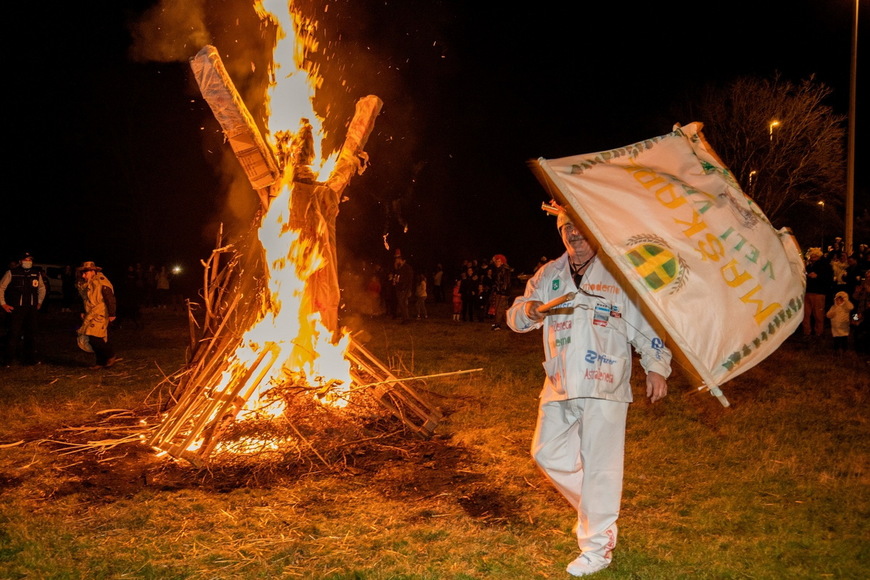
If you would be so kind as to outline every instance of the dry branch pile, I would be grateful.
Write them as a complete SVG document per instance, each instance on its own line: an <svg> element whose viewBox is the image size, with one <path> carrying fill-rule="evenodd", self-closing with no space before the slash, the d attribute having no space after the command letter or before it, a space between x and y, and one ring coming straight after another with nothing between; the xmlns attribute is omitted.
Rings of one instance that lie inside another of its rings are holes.
<svg viewBox="0 0 870 580"><path fill-rule="evenodd" d="M285 368L280 382L273 382L264 390L259 384L258 368L275 363L273 350L267 345L246 372L229 387L218 392L215 387L246 330L262 316L265 291L262 253L253 231L238 247L220 244L205 265L205 285L200 323L194 313L198 306L190 303L191 350L189 364L170 379L175 385L165 408L166 416L150 437L148 444L200 467L208 462L213 454L228 453L286 458L290 455L302 457L311 453L326 465L342 459L340 449L353 441L375 439L396 431L425 437L431 435L442 417L440 412L394 374L360 343L351 340L347 355L351 363L351 375L357 388L336 395L332 383L312 384L301 374ZM260 388L262 407L279 398L286 410L278 417L243 409L254 390ZM321 402L337 395L349 403L341 408L334 408Z"/></svg>

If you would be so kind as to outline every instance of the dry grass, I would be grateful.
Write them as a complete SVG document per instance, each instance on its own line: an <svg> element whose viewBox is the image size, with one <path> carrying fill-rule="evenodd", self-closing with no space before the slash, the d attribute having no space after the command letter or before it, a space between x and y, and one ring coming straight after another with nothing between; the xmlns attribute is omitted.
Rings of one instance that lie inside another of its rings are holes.
<svg viewBox="0 0 870 580"><path fill-rule="evenodd" d="M542 374L540 336L490 331L488 324L455 324L435 306L427 321L402 326L387 320L346 322L363 333L366 345L402 377L483 368L478 372L414 383L446 415L431 441L415 438L387 419L361 427L375 438L363 441L362 430L336 432L328 457L329 465L299 450L266 459L222 458L205 470L157 456L139 444L126 444L64 454L46 440L92 441L113 439L154 411L162 377L180 367L187 337L183 318L169 313L152 314L144 330L122 329L115 333L123 363L109 371L87 372L88 355L77 352L61 314L44 326L46 361L37 368L0 370L0 398L6 416L1 429L0 471L0 578L129 578L486 579L566 578L564 566L575 554L571 511L539 474L528 455ZM723 408L713 396L692 393L679 375L671 381L671 396L652 406L639 396L629 412L625 491L616 559L600 578L865 578L868 571L868 366L857 359L836 359L827 347L788 342L766 362L723 387L733 407Z"/></svg>

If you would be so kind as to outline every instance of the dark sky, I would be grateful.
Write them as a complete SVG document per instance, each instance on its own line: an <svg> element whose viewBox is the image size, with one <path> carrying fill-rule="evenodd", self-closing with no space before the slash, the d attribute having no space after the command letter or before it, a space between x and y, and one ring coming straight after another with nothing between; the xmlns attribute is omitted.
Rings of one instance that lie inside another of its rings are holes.
<svg viewBox="0 0 870 580"><path fill-rule="evenodd" d="M337 0L323 3L306 0L299 4L320 23L323 87L317 106L328 107L327 125L339 141L358 98L374 93L385 102L367 146L372 166L349 184L338 222L341 259L388 260L383 235L422 269L441 261L449 268L463 258L505 253L513 267L526 272L543 253L552 257L561 250L552 222L539 208L546 195L525 164L529 159L589 153L640 141L694 120L673 118L671 111L704 84L751 74L771 78L777 72L796 83L812 74L835 90L829 103L841 114L847 113L853 0L704 3L683 1L631 4L594 2L523 4L461 0ZM11 132L6 148L12 151L0 229L0 252L6 261L27 250L35 253L38 262L75 263L90 259L114 268L131 263L181 263L194 270L214 245L219 222L230 232L243 230L251 221L256 196L245 182L212 114L193 81L188 61L204 43L214 44L256 118L264 117L260 99L266 79L269 29L260 24L248 0L101 1L39 9L24 23L35 41L7 47ZM857 159L867 158L867 139L859 125ZM866 195L866 178L860 177L856 196ZM862 0L862 25L870 7Z"/></svg>

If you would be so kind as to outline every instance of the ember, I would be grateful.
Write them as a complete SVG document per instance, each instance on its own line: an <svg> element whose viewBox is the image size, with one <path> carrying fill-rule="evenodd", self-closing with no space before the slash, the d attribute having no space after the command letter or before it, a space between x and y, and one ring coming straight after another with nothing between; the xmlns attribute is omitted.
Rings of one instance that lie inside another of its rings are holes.
<svg viewBox="0 0 870 580"><path fill-rule="evenodd" d="M215 48L207 45L190 62L201 92L214 113L262 204L257 225L240 244L227 244L221 239L205 266L203 321L201 325L190 310L192 336L190 362L182 373L167 414L148 444L201 465L215 449L271 449L279 443L275 440L237 438L231 446L218 446L230 425L240 419L256 420L289 414L287 393L302 394L321 405L344 407L360 395L377 400L417 434L431 435L441 416L360 345L354 343L338 324L340 296L337 272L335 220L343 192L354 175L365 172L368 157L363 149L383 103L373 95L360 100L338 157L323 157L317 149L320 120L311 104L318 81L316 71L302 69L303 55L317 47L305 33L314 26L292 13L282 22L277 12L262 12L263 17L279 26L270 102L284 106L306 104L305 109L290 112L296 126L280 122L273 107L270 128L273 144L263 138L228 75ZM283 62L296 62L296 72L278 74ZM376 386L349 393L352 379L358 383ZM319 182L319 173L329 171L328 179ZM287 29L297 31L293 36L280 32Z"/></svg>

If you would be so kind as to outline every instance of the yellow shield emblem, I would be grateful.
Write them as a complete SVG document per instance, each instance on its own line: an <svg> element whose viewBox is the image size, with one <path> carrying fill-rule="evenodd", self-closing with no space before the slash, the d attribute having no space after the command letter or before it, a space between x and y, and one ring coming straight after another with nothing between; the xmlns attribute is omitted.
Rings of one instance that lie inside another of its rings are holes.
<svg viewBox="0 0 870 580"><path fill-rule="evenodd" d="M675 280L679 274L680 265L673 253L668 248L652 243L642 243L631 248L625 255L629 262L651 290L657 291L663 288Z"/></svg>

